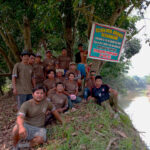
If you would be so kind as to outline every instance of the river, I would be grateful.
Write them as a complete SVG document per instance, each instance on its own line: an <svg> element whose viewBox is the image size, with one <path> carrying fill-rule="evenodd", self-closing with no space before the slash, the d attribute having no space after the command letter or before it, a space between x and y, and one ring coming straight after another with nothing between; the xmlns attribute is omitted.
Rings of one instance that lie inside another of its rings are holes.
<svg viewBox="0 0 150 150"><path fill-rule="evenodd" d="M122 109L127 113L131 120L134 126L139 132L142 139L146 144L149 150L150 148L150 115L150 99L144 94L139 93L141 92L132 92L125 96L120 96L119 99L119 104Z"/></svg>

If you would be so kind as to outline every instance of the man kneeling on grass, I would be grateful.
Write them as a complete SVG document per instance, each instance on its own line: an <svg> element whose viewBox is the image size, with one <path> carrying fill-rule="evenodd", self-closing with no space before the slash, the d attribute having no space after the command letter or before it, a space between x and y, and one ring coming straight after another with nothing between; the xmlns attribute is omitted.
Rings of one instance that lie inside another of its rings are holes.
<svg viewBox="0 0 150 150"><path fill-rule="evenodd" d="M20 147L33 147L37 145L42 144L46 141L46 130L47 129L43 128L45 123L45 114L47 110L50 110L56 118L58 120L62 123L62 120L59 114L55 108L52 104L52 103L45 99L45 89L42 87L37 87L33 89L33 94L32 92L33 98L33 99L23 103L18 113L18 115L16 123L17 123L13 129L13 135L14 149L18 149ZM24 144L19 143L20 140L25 140L30 141Z"/></svg>
<svg viewBox="0 0 150 150"><path fill-rule="evenodd" d="M117 112L117 96L118 94L116 90L114 90L107 85L102 83L102 77L98 75L98 76L95 77L95 86L96 87L92 88L92 98L91 96L87 99L95 99L98 104L102 106L106 109L108 109L108 110L111 114L112 116L114 113L114 111ZM113 107L113 111L112 109Z"/></svg>

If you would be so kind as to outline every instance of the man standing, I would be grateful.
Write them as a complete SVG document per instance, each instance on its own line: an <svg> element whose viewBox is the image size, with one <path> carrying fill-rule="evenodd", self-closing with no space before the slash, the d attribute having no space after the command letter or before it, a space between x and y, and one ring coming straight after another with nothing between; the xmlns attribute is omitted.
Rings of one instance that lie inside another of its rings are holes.
<svg viewBox="0 0 150 150"><path fill-rule="evenodd" d="M64 69L65 74L66 72L69 68L69 63L71 62L71 58L68 56L67 55L67 51L64 47L62 50L62 55L58 57L58 61L57 59L58 63L59 70L60 69Z"/></svg>
<svg viewBox="0 0 150 150"><path fill-rule="evenodd" d="M76 64L81 63L81 53L84 52L83 48L83 44L79 43L81 44L78 44L78 48L79 52L75 55L75 62L78 63Z"/></svg>
<svg viewBox="0 0 150 150"><path fill-rule="evenodd" d="M13 92L17 99L18 103L18 110L22 104L26 101L32 98L32 89L35 85L35 81L33 77L33 69L31 65L28 64L30 55L29 52L25 51L21 53L21 55L22 61L19 63L15 64L14 69L13 67L12 80Z"/></svg>
<svg viewBox="0 0 150 150"><path fill-rule="evenodd" d="M55 66L56 60L52 55L51 51L49 50L47 50L46 53L46 57L43 62L45 70L45 75L47 72L47 71L52 69L55 70Z"/></svg>
<svg viewBox="0 0 150 150"><path fill-rule="evenodd" d="M46 140L46 129L44 128L45 120L45 114L49 109L56 118L58 120L62 123L62 120L52 103L45 99L45 89L41 87L37 87L33 89L33 94L32 92L33 97L34 98L24 103L23 104L20 109L18 113L17 119L16 123L17 123L13 129L13 137L14 149L16 149L20 147L33 147L40 144L44 143ZM24 144L18 143L18 141L23 139L24 140L28 140L29 142Z"/></svg>
<svg viewBox="0 0 150 150"><path fill-rule="evenodd" d="M77 68L81 73L82 80L85 76L86 78L86 70L88 66L86 63L87 63L87 51L83 50L83 44L79 44L78 47L79 52L75 55L77 66Z"/></svg>
<svg viewBox="0 0 150 150"><path fill-rule="evenodd" d="M45 79L44 72L44 67L42 62L41 61L41 55L39 54L37 54L35 60L35 64L33 65L33 69L35 81L36 86L43 86L43 83Z"/></svg>
<svg viewBox="0 0 150 150"><path fill-rule="evenodd" d="M29 65L33 66L35 62L35 57L36 57L34 53L30 53L29 64Z"/></svg>

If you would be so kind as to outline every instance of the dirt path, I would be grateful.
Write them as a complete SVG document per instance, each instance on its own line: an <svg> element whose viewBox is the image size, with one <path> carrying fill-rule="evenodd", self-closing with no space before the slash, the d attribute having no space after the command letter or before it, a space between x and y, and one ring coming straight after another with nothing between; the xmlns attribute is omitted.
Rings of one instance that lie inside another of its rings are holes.
<svg viewBox="0 0 150 150"><path fill-rule="evenodd" d="M14 101L14 97L6 95L2 97L0 97L0 149L3 150L10 150L12 147L12 138L11 134L13 126L14 126L16 117L17 109L17 104L15 100Z"/></svg>

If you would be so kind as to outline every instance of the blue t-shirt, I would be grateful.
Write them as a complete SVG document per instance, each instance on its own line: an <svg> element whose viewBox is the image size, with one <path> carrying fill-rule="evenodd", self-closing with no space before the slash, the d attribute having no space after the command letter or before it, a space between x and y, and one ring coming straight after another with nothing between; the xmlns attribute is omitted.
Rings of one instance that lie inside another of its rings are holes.
<svg viewBox="0 0 150 150"><path fill-rule="evenodd" d="M109 99L110 98L109 89L110 89L108 85L103 84L103 86L102 84L100 88L95 88L97 87L92 88L92 95L95 99L96 98L98 104L100 104L105 101Z"/></svg>

